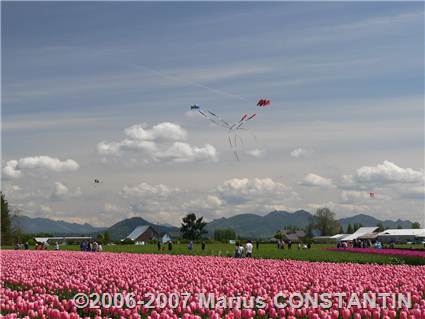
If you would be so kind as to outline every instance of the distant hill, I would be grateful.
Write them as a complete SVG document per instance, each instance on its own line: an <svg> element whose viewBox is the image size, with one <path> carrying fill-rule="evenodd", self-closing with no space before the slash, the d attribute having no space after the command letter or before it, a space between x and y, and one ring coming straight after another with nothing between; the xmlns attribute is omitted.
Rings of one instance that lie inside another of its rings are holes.
<svg viewBox="0 0 425 319"><path fill-rule="evenodd" d="M211 237L215 229L222 229L231 228L240 236L246 238L270 238L279 230L283 229L284 226L295 226L301 228L305 228L310 222L313 216L310 212L300 210L292 213L285 211L274 211L264 216L253 214L241 214L226 218L220 218L208 223L207 228ZM381 223L387 228L397 228L399 224L403 228L411 228L412 221L405 220L399 220L395 221L387 220L383 221L365 214L359 214L354 216L346 218L341 218L339 221L345 230L349 224L360 224L371 227Z"/></svg>
<svg viewBox="0 0 425 319"><path fill-rule="evenodd" d="M110 235L113 240L120 240L124 238L128 235L138 226L149 225L153 227L162 234L163 233L174 232L179 230L172 226L158 225L151 223L144 219L140 217L134 217L127 219L123 220L113 225L106 230Z"/></svg>
<svg viewBox="0 0 425 319"><path fill-rule="evenodd" d="M32 218L27 216L19 215L12 215L12 225L15 227L19 227L22 232L30 234L43 233L48 233L54 235L85 235L102 231L106 228L98 227L94 227L89 224L85 223L86 224L71 223L64 221L50 220L52 219L38 217Z"/></svg>
<svg viewBox="0 0 425 319"><path fill-rule="evenodd" d="M274 211L264 216L253 214L242 214L226 218L221 218L208 223L207 229L212 236L214 229L219 229L232 228L240 236L250 238L271 238L276 232L280 230L285 226L296 226L300 228L306 227L310 222L312 216L308 211L300 210L293 213L282 211Z"/></svg>
<svg viewBox="0 0 425 319"><path fill-rule="evenodd" d="M351 217L339 219L339 222L343 227L345 231L349 223L350 224L352 225L356 223L361 224L364 226L375 226L379 223L382 223L385 228L389 228L393 229L398 227L399 225L403 228L411 228L411 226L412 222L407 220L401 220L399 219L395 221L389 220L382 221L382 220L377 219L374 217L364 214L359 214Z"/></svg>
<svg viewBox="0 0 425 319"><path fill-rule="evenodd" d="M82 224L59 221L39 217L35 218L19 215L15 215L11 217L13 225L19 224L21 230L25 233L33 234L38 233L49 233L53 235L95 235L101 232L108 231L113 240L119 240L124 238L134 230L138 226L149 225L157 229L161 233L179 232L178 228L171 225L156 225L140 217L135 217L123 220L115 224L108 228L100 227L95 227L89 224ZM226 218L217 219L207 224L206 228L209 232L209 236L213 236L214 229L222 229L231 228L240 236L246 238L262 238L266 239L271 238L274 234L285 226L295 226L299 228L305 228L310 222L313 216L311 213L304 210L299 210L294 212L280 211L274 211L264 216L253 214L241 214ZM354 216L340 219L339 222L346 231L348 224L361 224L364 226L375 226L380 222L387 228L396 228L400 225L403 228L411 228L411 221L405 220L387 220L383 221L371 216L364 214L359 214Z"/></svg>

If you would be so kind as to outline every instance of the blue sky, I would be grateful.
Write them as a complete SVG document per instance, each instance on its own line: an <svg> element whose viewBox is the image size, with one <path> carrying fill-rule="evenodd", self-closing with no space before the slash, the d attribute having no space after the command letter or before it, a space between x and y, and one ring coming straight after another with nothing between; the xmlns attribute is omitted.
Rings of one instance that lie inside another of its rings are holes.
<svg viewBox="0 0 425 319"><path fill-rule="evenodd" d="M125 217L137 215L155 221L175 223L188 211L196 211L210 219L245 212L264 214L273 209L313 209L325 205L330 206L340 217L360 212L374 214L381 218L407 218L423 221L424 203L423 181L424 145L424 3L353 3L347 2L283 3L210 3L92 2L44 3L2 2L2 145L3 187L13 204L27 214L106 225ZM270 97L273 105L257 117L250 127L258 139L246 133L241 162L235 161L226 141L227 133L187 111L190 104L198 103L216 112L229 121L237 121L244 112L255 112L257 98ZM153 136L149 141L132 140L124 130L136 124ZM363 197L369 189L381 195L373 203ZM92 187L91 178L99 176L106 181L99 187ZM239 198L238 204L229 201L224 190ZM152 128L163 121L177 126ZM78 168L62 163L67 159L76 161ZM173 138L183 130L185 134L181 141ZM171 133L166 142L163 133Z"/></svg>

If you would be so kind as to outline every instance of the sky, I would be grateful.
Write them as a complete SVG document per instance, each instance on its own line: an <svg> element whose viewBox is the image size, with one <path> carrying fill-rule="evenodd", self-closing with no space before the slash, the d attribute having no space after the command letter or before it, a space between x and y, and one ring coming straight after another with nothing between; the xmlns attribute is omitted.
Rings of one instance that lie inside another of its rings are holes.
<svg viewBox="0 0 425 319"><path fill-rule="evenodd" d="M295 211L301 209L313 212L319 207L329 207L338 218L363 213L382 219L408 219L425 223L424 160L424 3L378 2L298 2L208 2L2 2L2 189L12 208L20 214L104 226L109 226L125 218L139 216L156 223L178 225L185 214L194 212L209 221L242 213L266 214L274 210ZM232 123L239 121L243 114L258 114L238 135L238 162L228 142L228 130L214 124L189 107L195 103ZM260 98L269 98L272 104L261 110L255 105Z"/></svg>

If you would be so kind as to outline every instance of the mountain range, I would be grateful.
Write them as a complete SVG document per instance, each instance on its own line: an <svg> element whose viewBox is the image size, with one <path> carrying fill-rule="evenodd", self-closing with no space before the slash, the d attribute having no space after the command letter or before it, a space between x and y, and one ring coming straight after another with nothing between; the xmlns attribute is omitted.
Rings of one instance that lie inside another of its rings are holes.
<svg viewBox="0 0 425 319"><path fill-rule="evenodd" d="M24 233L48 233L54 235L96 235L101 232L107 231L113 240L119 240L124 238L138 226L145 225L149 225L155 228L161 233L178 232L178 228L171 225L158 225L150 222L140 217L134 217L122 220L108 228L102 227L94 227L89 224L68 223L70 222L52 220L47 218L32 218L25 216L15 216L12 216L12 223L19 226ZM273 211L263 216L254 214L241 214L226 218L222 218L214 220L208 223L206 228L211 237L215 229L224 229L231 228L240 236L246 238L269 238L285 226L295 226L299 228L305 228L310 222L313 216L311 213L304 210L299 210L293 213L285 211ZM363 226L375 226L381 222L385 228L396 228L400 226L403 228L411 228L412 222L407 220L380 220L365 214L358 214L351 217L342 218L338 220L345 231L348 225L360 224Z"/></svg>
<svg viewBox="0 0 425 319"><path fill-rule="evenodd" d="M12 225L14 228L18 227L23 233L33 234L40 233L46 233L54 235L81 235L90 234L103 231L107 228L104 227L95 227L87 223L84 224L72 223L64 221L48 219L48 218L37 217L33 218L27 216L19 215L12 215Z"/></svg>

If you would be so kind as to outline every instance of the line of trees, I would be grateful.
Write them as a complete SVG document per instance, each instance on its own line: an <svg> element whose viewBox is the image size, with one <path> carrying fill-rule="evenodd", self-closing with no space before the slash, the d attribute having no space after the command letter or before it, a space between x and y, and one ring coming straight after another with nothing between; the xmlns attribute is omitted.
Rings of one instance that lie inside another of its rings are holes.
<svg viewBox="0 0 425 319"><path fill-rule="evenodd" d="M234 230L229 228L230 229L215 229L214 232L214 240L219 241L226 242L229 240L234 240L238 237L237 236Z"/></svg>

